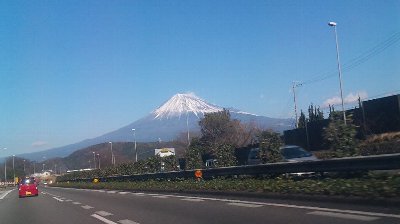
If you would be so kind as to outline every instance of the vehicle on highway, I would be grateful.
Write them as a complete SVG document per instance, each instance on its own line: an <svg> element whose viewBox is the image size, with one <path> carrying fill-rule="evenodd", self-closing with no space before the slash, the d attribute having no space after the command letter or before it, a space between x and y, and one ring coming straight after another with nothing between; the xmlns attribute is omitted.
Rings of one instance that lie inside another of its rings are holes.
<svg viewBox="0 0 400 224"><path fill-rule="evenodd" d="M25 177L27 178L22 178L18 185L19 195L20 198L30 196L38 196L39 192L37 183L33 177Z"/></svg>
<svg viewBox="0 0 400 224"><path fill-rule="evenodd" d="M319 160L312 153L307 151L301 147L296 145L287 145L280 148L281 152L282 155L285 160L285 161L290 162L312 161L314 161Z"/></svg>
<svg viewBox="0 0 400 224"><path fill-rule="evenodd" d="M312 153L307 151L301 147L296 145L286 145L279 148L284 161L289 162L314 161L318 160ZM254 148L250 150L248 157L247 164L250 165L254 165L263 163L263 159L260 154L260 149L258 148Z"/></svg>

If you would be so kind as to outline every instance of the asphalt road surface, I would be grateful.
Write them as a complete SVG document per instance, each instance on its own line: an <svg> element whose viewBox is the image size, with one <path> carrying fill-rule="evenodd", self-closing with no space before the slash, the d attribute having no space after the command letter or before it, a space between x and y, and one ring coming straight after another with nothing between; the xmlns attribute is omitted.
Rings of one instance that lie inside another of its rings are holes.
<svg viewBox="0 0 400 224"><path fill-rule="evenodd" d="M376 223L389 224L400 223L400 212L398 208L388 208L343 204L337 204L281 200L234 198L211 196L202 196L171 194L159 194L103 190L83 190L46 187L41 187L39 197L19 198L16 188L0 191L0 224L20 224L24 223L35 224L49 223L54 224L83 224L172 224L183 223L187 224L204 223L230 223L262 223L281 224L294 223L298 224L309 223L339 224L354 223Z"/></svg>

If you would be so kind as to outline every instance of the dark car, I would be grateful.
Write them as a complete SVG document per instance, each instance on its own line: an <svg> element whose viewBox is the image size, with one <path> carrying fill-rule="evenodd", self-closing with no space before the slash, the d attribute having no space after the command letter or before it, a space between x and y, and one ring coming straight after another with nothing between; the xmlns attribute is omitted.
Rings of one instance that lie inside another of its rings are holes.
<svg viewBox="0 0 400 224"><path fill-rule="evenodd" d="M296 145L287 145L280 148L281 152L282 155L285 160L285 161L290 162L312 161L314 161L318 160L312 153L307 151L301 147Z"/></svg>
<svg viewBox="0 0 400 224"><path fill-rule="evenodd" d="M20 198L30 196L38 196L39 192L38 190L37 183L33 177L29 177L27 178L22 178L18 185L19 195Z"/></svg>
<svg viewBox="0 0 400 224"><path fill-rule="evenodd" d="M284 161L289 162L290 162L313 161L318 160L313 154L307 151L301 147L300 146L292 145L286 145L279 148ZM260 156L260 149L258 148L254 148L250 150L248 157L247 164L250 165L254 165L263 163L262 159Z"/></svg>

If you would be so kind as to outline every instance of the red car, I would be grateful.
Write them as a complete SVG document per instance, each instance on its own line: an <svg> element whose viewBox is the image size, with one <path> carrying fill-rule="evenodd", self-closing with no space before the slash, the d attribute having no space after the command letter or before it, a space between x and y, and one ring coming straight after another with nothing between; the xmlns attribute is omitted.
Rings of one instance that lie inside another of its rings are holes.
<svg viewBox="0 0 400 224"><path fill-rule="evenodd" d="M20 198L30 196L38 196L39 193L36 181L35 180L33 177L28 177L30 178L23 178L20 182L18 186L19 192L19 196Z"/></svg>

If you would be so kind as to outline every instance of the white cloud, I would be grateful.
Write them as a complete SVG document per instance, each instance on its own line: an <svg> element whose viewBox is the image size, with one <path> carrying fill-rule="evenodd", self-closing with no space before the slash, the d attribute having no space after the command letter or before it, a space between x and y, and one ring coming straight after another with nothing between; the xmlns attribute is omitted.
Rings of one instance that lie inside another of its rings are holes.
<svg viewBox="0 0 400 224"><path fill-rule="evenodd" d="M36 147L40 147L48 145L48 142L42 141L35 141L37 142L33 142L31 145L31 146Z"/></svg>
<svg viewBox="0 0 400 224"><path fill-rule="evenodd" d="M357 102L359 97L361 98L361 100L365 99L369 96L368 95L366 91L360 91L356 93L350 93L346 96L344 98L344 103L346 104L353 103ZM339 105L341 104L341 100L340 96L335 96L333 97L328 99L323 102L323 107L325 108L330 106L328 105Z"/></svg>

